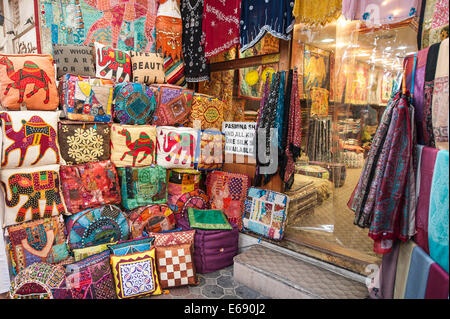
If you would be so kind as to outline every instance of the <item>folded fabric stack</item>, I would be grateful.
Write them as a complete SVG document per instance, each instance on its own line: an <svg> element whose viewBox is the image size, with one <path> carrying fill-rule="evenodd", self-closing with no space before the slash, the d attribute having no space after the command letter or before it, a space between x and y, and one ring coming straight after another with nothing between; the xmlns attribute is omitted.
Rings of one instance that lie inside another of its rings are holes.
<svg viewBox="0 0 450 319"><path fill-rule="evenodd" d="M318 191L313 182L312 181L308 181L296 183L294 182L293 188L290 191L286 193L290 198L290 202L288 214L288 218L289 222L293 222L299 217L306 213L313 211L318 204Z"/></svg>

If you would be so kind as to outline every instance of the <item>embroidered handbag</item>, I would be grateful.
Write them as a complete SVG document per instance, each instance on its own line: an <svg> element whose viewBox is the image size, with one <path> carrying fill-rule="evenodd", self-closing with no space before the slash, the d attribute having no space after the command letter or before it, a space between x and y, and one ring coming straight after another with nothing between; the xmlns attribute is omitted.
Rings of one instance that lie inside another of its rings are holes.
<svg viewBox="0 0 450 319"><path fill-rule="evenodd" d="M287 215L289 203L289 197L284 194L268 190L260 189L251 186L248 191L248 195L245 204L245 212L243 220L245 230L249 230L268 238L276 240L282 240L287 221Z"/></svg>
<svg viewBox="0 0 450 319"><path fill-rule="evenodd" d="M157 161L158 165L168 168L185 168L190 169L194 168L195 156L195 151L197 146L198 133L196 129L180 127L179 128L164 126L159 126L157 129Z"/></svg>
<svg viewBox="0 0 450 319"><path fill-rule="evenodd" d="M122 206L130 210L139 207L152 204L161 204L167 202L167 194L166 169L157 165L156 166L136 167L123 167L117 168L121 187Z"/></svg>
<svg viewBox="0 0 450 319"><path fill-rule="evenodd" d="M191 169L170 169L168 175L168 205L172 210L176 210L176 205L179 198L184 194L193 191L198 190L200 185L200 180L201 176L199 171Z"/></svg>
<svg viewBox="0 0 450 319"><path fill-rule="evenodd" d="M67 209L69 213L73 214L88 208L98 207L108 204L121 204L120 186L116 169L114 165L109 160L104 162L88 163L71 166L61 166L60 171L62 191Z"/></svg>
<svg viewBox="0 0 450 319"><path fill-rule="evenodd" d="M117 206L109 205L93 208L82 211L67 218L66 223L67 234L69 247L73 250L108 243L125 240L127 240L129 236L129 228L126 216Z"/></svg>
<svg viewBox="0 0 450 319"><path fill-rule="evenodd" d="M67 119L76 121L101 122L111 122L112 118L112 106L114 82L110 80L91 77L86 77L69 74L65 74L61 79L59 85L60 103Z"/></svg>
<svg viewBox="0 0 450 319"><path fill-rule="evenodd" d="M131 59L129 55L124 51L108 47L100 43L96 42L94 44L95 51L96 71L96 77L110 79L117 83L130 81L131 73Z"/></svg>
<svg viewBox="0 0 450 319"><path fill-rule="evenodd" d="M41 219L7 227L8 233L10 238L11 246L12 259L14 263L14 269L16 273L32 264L42 262L50 264L55 264L65 260L70 256L66 244L66 237L64 231L64 224L62 216L55 216L50 218Z"/></svg>
<svg viewBox="0 0 450 319"><path fill-rule="evenodd" d="M156 232L173 230L175 227L175 218L172 210L168 206L163 204L164 205L153 205L142 207L134 209L128 216L128 218L130 225L131 238L137 238L143 236L144 230L148 233L151 232Z"/></svg>
<svg viewBox="0 0 450 319"><path fill-rule="evenodd" d="M199 134L195 159L195 166L197 170L203 171L207 171L218 170L222 169L224 160L225 135L222 132L210 130L201 130Z"/></svg>
<svg viewBox="0 0 450 319"><path fill-rule="evenodd" d="M189 119L189 126L195 128L204 130L214 128L222 131L222 123L224 120L224 105L225 103L217 98L208 95L197 93L195 93L192 102L192 108ZM195 121L198 121L199 125L195 126Z"/></svg>
<svg viewBox="0 0 450 319"><path fill-rule="evenodd" d="M188 120L191 109L191 105L194 91L178 86L166 84L160 85L151 85L156 89L157 99L157 107L154 118L153 124L160 126L173 126L184 125Z"/></svg>

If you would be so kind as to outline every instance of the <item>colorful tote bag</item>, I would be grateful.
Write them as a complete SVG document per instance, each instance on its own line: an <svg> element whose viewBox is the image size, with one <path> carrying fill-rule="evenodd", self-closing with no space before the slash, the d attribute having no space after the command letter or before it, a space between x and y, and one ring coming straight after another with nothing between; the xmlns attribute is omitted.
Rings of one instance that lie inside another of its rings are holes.
<svg viewBox="0 0 450 319"><path fill-rule="evenodd" d="M202 190L198 189L184 194L178 198L174 211L175 215L175 219L178 221L185 216L187 216L187 212L189 208L204 209L209 209L209 198Z"/></svg>
<svg viewBox="0 0 450 319"><path fill-rule="evenodd" d="M59 165L49 165L41 167L17 169L0 169L0 179L4 187L5 199L3 227L16 224L31 220L36 220L42 218L49 218L56 215L66 213L66 209L63 202L59 181Z"/></svg>
<svg viewBox="0 0 450 319"><path fill-rule="evenodd" d="M143 252L121 256L112 255L110 261L115 283L116 293L119 299L126 299L152 295L158 295L162 293L158 278L155 257L155 247L150 250Z"/></svg>
<svg viewBox="0 0 450 319"><path fill-rule="evenodd" d="M111 128L111 160L116 167L135 166L147 166L156 163L156 126L146 125L131 125L113 124Z"/></svg>
<svg viewBox="0 0 450 319"><path fill-rule="evenodd" d="M152 123L154 113L156 108L156 100L154 91L146 86L145 84L139 83L124 82L115 85L114 90L114 118L116 122L123 124L140 125Z"/></svg>
<svg viewBox="0 0 450 319"><path fill-rule="evenodd" d="M130 210L139 207L152 204L161 204L167 202L167 194L166 169L157 165L156 166L136 167L123 167L117 168L121 187L122 206Z"/></svg>
<svg viewBox="0 0 450 319"><path fill-rule="evenodd" d="M7 227L10 238L12 258L14 263L14 269L16 273L32 264L42 262L50 264L55 264L65 260L70 256L66 244L66 237L64 231L64 224L62 216L55 216L50 218L41 219Z"/></svg>
<svg viewBox="0 0 450 319"><path fill-rule="evenodd" d="M198 190L200 186L200 182L201 174L199 171L191 169L171 169L168 174L168 205L172 210L176 209L176 205L178 201L179 197L186 193L193 191Z"/></svg>
<svg viewBox="0 0 450 319"><path fill-rule="evenodd" d="M134 209L128 216L130 226L131 238L138 238L143 236L144 232L157 232L173 230L175 227L175 220L173 212L167 205L161 204L163 205L151 205Z"/></svg>
<svg viewBox="0 0 450 319"><path fill-rule="evenodd" d="M224 160L225 134L219 131L207 130L201 130L199 134L195 159L195 165L197 170L203 171L207 171L218 170L222 169Z"/></svg>
<svg viewBox="0 0 450 319"><path fill-rule="evenodd" d="M271 239L277 240L281 240L283 236L287 221L287 214L289 202L289 198L287 195L268 190L249 187L248 194L245 205L245 212L243 220L244 225L244 229L249 230L256 233Z"/></svg>
<svg viewBox="0 0 450 319"><path fill-rule="evenodd" d="M111 122L112 118L112 108L114 81L92 77L85 77L77 75L67 74L61 78L59 85L60 103L64 111L66 118L70 120L80 121L97 122Z"/></svg>
<svg viewBox="0 0 450 319"><path fill-rule="evenodd" d="M189 120L190 120L189 126L203 130L213 128L220 130L222 129L222 123L224 119L224 102L214 97L208 95L196 93L195 94L192 101L192 109ZM196 121L198 121L198 125L194 125Z"/></svg>
<svg viewBox="0 0 450 319"><path fill-rule="evenodd" d="M127 240L129 236L129 231L128 222L126 216L117 206L111 205L107 205L101 207L84 210L67 218L66 223L68 242L69 245L72 250L109 243L125 240Z"/></svg>
<svg viewBox="0 0 450 319"><path fill-rule="evenodd" d="M244 210L245 201L247 196L247 191L250 185L250 178L246 175L219 171L215 171L208 174L207 181L208 196L210 200L211 209L218 209L223 210L229 221L237 225L240 231L242 229L242 217Z"/></svg>
<svg viewBox="0 0 450 319"><path fill-rule="evenodd" d="M197 147L198 134L197 130L190 128L180 128L161 126L157 128L157 161L158 165L168 168L183 168L190 169L194 168L195 160L195 151Z"/></svg>
<svg viewBox="0 0 450 319"><path fill-rule="evenodd" d="M193 245L195 238L195 232L196 232L193 228L192 230L180 231L171 232L167 233L162 233L150 232L148 235L155 238L154 244L157 249L168 246L177 245L181 245L186 244Z"/></svg>
<svg viewBox="0 0 450 319"><path fill-rule="evenodd" d="M33 111L10 111L8 112L0 112L2 138L3 142L1 146L2 154L2 162L1 166L9 168L22 167L40 166L52 164L60 164L60 151L58 145L57 125L59 117L59 112Z"/></svg>
<svg viewBox="0 0 450 319"><path fill-rule="evenodd" d="M76 74L82 76L95 76L95 65L93 47L89 46L79 45L65 45L53 44L53 56L55 63L57 67L57 78L60 79L64 75L69 73L72 74Z"/></svg>
<svg viewBox="0 0 450 319"><path fill-rule="evenodd" d="M164 60L163 56L158 53L140 52L130 51L130 56L131 58L133 82L143 83L148 85L157 83L161 84L165 83L165 79Z"/></svg>
<svg viewBox="0 0 450 319"><path fill-rule="evenodd" d="M25 104L28 110L57 110L59 103L58 95L56 83L55 69L53 65L53 58L49 55L28 54L20 55L8 55L0 54L0 101L2 106L10 110L20 110L22 104Z"/></svg>
<svg viewBox="0 0 450 319"><path fill-rule="evenodd" d="M110 133L111 129L108 123L96 122L82 123L74 121L60 121L58 124L58 137L60 148L61 156L65 161L67 165L74 165L92 162L106 161L110 159Z"/></svg>
<svg viewBox="0 0 450 319"><path fill-rule="evenodd" d="M131 59L129 55L124 51L119 50L111 48L97 42L95 42L94 45L95 50L96 72L96 77L110 79L118 83L122 82L126 82L130 81L131 73Z"/></svg>
<svg viewBox="0 0 450 319"><path fill-rule="evenodd" d="M191 105L194 94L194 91L182 87L166 84L161 85L152 85L157 91L157 109L154 118L154 124L160 126L173 126L184 125L188 121L191 110Z"/></svg>

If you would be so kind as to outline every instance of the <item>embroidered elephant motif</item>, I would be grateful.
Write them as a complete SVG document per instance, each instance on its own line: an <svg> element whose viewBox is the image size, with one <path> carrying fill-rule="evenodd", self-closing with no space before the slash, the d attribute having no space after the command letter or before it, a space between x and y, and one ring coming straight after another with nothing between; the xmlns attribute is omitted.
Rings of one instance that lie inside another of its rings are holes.
<svg viewBox="0 0 450 319"><path fill-rule="evenodd" d="M164 152L169 153L165 158L167 162L173 162L173 164L180 164L180 159L182 165L184 165L191 161L191 166L193 165L194 151L195 140L194 136L190 133L185 133L169 132L164 138L164 143L163 148ZM184 156L181 155L184 153Z"/></svg>
<svg viewBox="0 0 450 319"><path fill-rule="evenodd" d="M104 77L112 70L112 77L116 82L120 82L127 81L129 77L130 71L130 67L127 67L127 63L129 66L130 60L129 56L125 52L117 51L110 49L106 47L102 47L97 49L98 63L101 68L100 75ZM120 77L119 74L119 70L121 70Z"/></svg>

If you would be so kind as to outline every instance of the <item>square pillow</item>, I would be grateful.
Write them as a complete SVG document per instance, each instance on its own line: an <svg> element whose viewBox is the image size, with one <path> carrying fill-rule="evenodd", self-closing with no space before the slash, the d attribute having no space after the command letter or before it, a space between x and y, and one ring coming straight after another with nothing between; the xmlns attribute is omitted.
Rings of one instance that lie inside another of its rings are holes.
<svg viewBox="0 0 450 319"><path fill-rule="evenodd" d="M141 52L130 51L131 62L132 68L132 81L147 84L147 85L156 83L161 84L165 83L164 57L159 53Z"/></svg>
<svg viewBox="0 0 450 319"><path fill-rule="evenodd" d="M118 256L112 255L110 261L113 273L115 284L116 293L119 299L125 299L145 296L150 295L158 295L162 293L158 278L155 257L155 248L147 251L123 256Z"/></svg>
<svg viewBox="0 0 450 319"><path fill-rule="evenodd" d="M126 241L122 241L115 244L108 244L108 248L112 255L121 256L147 251L151 249L153 245L154 241L154 237L140 237L142 238L131 239Z"/></svg>
<svg viewBox="0 0 450 319"><path fill-rule="evenodd" d="M166 168L183 168L190 169L194 168L195 160L195 151L197 147L198 131L192 128L160 126L161 127L157 127L157 164Z"/></svg>
<svg viewBox="0 0 450 319"><path fill-rule="evenodd" d="M59 117L59 112L37 111L6 111L0 113L1 131L3 143L1 144L2 156L2 167L10 168L40 166L52 164L60 164L61 162L57 131L57 125Z"/></svg>
<svg viewBox="0 0 450 319"><path fill-rule="evenodd" d="M163 233L149 232L148 235L155 238L154 244L157 248L165 246L177 245L184 244L188 244L193 245L194 243L195 230L189 230L187 231L179 231Z"/></svg>
<svg viewBox="0 0 450 319"><path fill-rule="evenodd" d="M218 170L222 169L224 160L225 134L219 131L207 130L201 130L199 134L196 153L195 165L197 170L203 171L207 171Z"/></svg>
<svg viewBox="0 0 450 319"><path fill-rule="evenodd" d="M121 167L117 168L121 189L122 205L127 209L132 209L143 206L153 204L161 204L167 202L167 186L166 177L167 179L166 169L157 165L156 166L136 167Z"/></svg>
<svg viewBox="0 0 450 319"><path fill-rule="evenodd" d="M12 258L14 262L13 268L17 273L32 264L42 262L50 264L55 264L63 261L69 258L69 252L67 248L64 224L62 216L55 216L53 217L31 221L7 227L8 233L10 238L11 246Z"/></svg>
<svg viewBox="0 0 450 319"><path fill-rule="evenodd" d="M178 199L184 194L193 191L198 190L200 186L200 182L201 174L199 171L191 169L170 169L168 175L168 204L171 209L175 210Z"/></svg>
<svg viewBox="0 0 450 319"><path fill-rule="evenodd" d="M92 162L106 161L110 159L110 127L108 123L98 122L88 122L82 123L74 121L60 121L58 124L58 138L61 152L61 156L65 161L67 165L74 165Z"/></svg>
<svg viewBox="0 0 450 319"><path fill-rule="evenodd" d="M3 226L7 226L16 224L31 220L36 220L42 218L48 218L60 214L65 214L66 210L60 189L59 169L59 165L49 165L33 168L11 169L0 169L0 179L3 185L5 197L4 206L4 215Z"/></svg>
<svg viewBox="0 0 450 319"><path fill-rule="evenodd" d="M225 214L220 210L201 210L190 207L188 210L188 217L191 229L192 228L207 230L231 230L232 228Z"/></svg>
<svg viewBox="0 0 450 319"><path fill-rule="evenodd" d="M191 105L194 94L194 91L178 86L166 84L151 86L156 90L157 102L157 108L154 116L154 120L153 124L160 126L178 126L186 124L189 119L189 115L191 111Z"/></svg>
<svg viewBox="0 0 450 319"><path fill-rule="evenodd" d="M96 69L96 77L110 79L116 82L126 82L130 81L131 75L131 59L129 55L124 51L119 50L111 48L97 42L95 42L94 45L95 49Z"/></svg>
<svg viewBox="0 0 450 319"><path fill-rule="evenodd" d="M85 259L90 256L98 254L106 250L108 250L108 246L109 244L101 244L99 245L82 248L72 250L74 257L75 262ZM117 242L114 242L110 244L115 244Z"/></svg>
<svg viewBox="0 0 450 319"><path fill-rule="evenodd" d="M192 252L192 244L182 244L180 245L164 246L156 248L157 266L161 288L168 288L182 286L191 284L192 285L198 284Z"/></svg>
<svg viewBox="0 0 450 319"><path fill-rule="evenodd" d="M53 59L51 55L28 54L18 55L10 55L0 54L0 102L3 107L12 110L20 110L22 102L28 110L57 110L59 103L58 93L56 83L55 69L53 63Z"/></svg>
<svg viewBox="0 0 450 319"><path fill-rule="evenodd" d="M120 204L121 200L120 189L117 172L115 166L109 161L102 161L104 162L89 163L71 166L60 166L61 187L68 213L74 214L88 208L92 208L110 204Z"/></svg>
<svg viewBox="0 0 450 319"><path fill-rule="evenodd" d="M156 126L146 125L131 125L113 124L111 128L111 160L116 167L135 166L147 166L156 163Z"/></svg>
<svg viewBox="0 0 450 319"><path fill-rule="evenodd" d="M53 44L53 56L55 63L57 67L57 79L61 78L65 74L69 73L83 76L95 76L95 65L93 48L92 46L74 45L63 45Z"/></svg>
<svg viewBox="0 0 450 319"><path fill-rule="evenodd" d="M224 120L224 102L217 98L207 95L203 94L195 93L192 101L191 108L192 108L189 119L190 122L189 125L191 127L199 128L203 130L207 129L214 128L218 130L222 130L222 123ZM194 121L198 121L198 126L194 126Z"/></svg>
<svg viewBox="0 0 450 319"><path fill-rule="evenodd" d="M128 218L130 225L130 230L132 238L136 238L141 237L144 233L144 231L151 232L169 231L175 229L175 221L173 212L168 206L163 204L164 205L152 205L141 207L135 209L129 213Z"/></svg>

